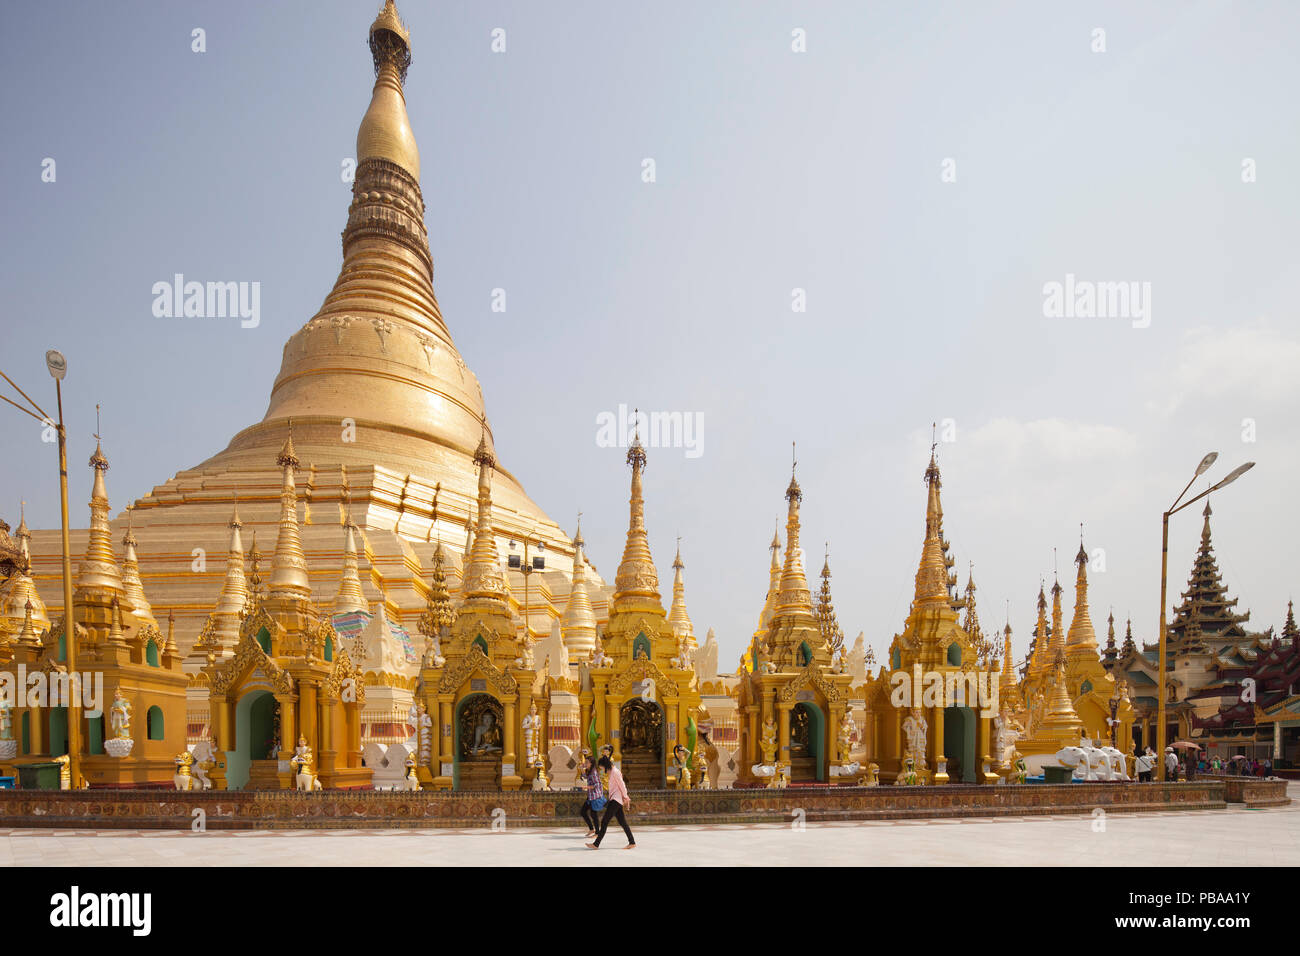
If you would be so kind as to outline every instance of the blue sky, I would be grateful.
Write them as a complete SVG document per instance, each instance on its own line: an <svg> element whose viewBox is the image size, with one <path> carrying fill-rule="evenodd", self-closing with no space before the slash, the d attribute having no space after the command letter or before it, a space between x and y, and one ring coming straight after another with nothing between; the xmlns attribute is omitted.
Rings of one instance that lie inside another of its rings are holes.
<svg viewBox="0 0 1300 956"><path fill-rule="evenodd" d="M1286 3L1041 4L1037 3L406 3L399 6L413 36L407 103L419 147L437 294L458 348L481 380L501 460L566 529L581 509L590 557L612 578L626 527L627 473L620 450L597 447L597 416L624 404L701 416L704 454L650 449L647 524L666 593L680 533L696 632L717 627L724 666L738 657L763 605L769 542L797 440L810 574L829 540L838 613L850 640L862 629L879 654L904 622L921 545L930 422L952 419L957 440L940 445L947 530L963 576L973 560L984 625L1002 622L1009 599L1018 656L1027 642L1039 578L1057 562L1068 585L1080 526L1106 559L1090 594L1100 633L1109 607L1152 641L1158 607L1159 516L1207 450L1223 453L1212 479L1248 458L1260 465L1214 501L1219 562L1255 626L1279 625L1295 586L1298 323L1300 125L1294 121L1300 7ZM336 277L350 187L340 179L374 82L365 37L378 2L50 3L0 9L0 368L53 403L41 355L53 345L67 353L74 523L84 524L95 402L102 402L114 510L224 447L232 434L262 417L285 339L313 315ZM0 415L0 513L15 523L20 498L34 527L58 524L54 450L12 409ZM179 271L195 279L261 282L261 323L154 318L150 288ZM1151 283L1151 320L1044 317L1043 286L1066 278ZM1172 530L1171 580L1185 582L1200 529L1199 516L1183 513ZM491 312L492 289L507 289L507 312ZM207 52L191 52L193 28L206 30ZM491 52L492 29L505 29L506 53ZM793 30L806 30L806 53L791 51ZM791 311L794 288L806 290L807 311ZM641 181L644 158L656 160L656 182ZM43 159L56 160L56 182L42 182Z"/></svg>

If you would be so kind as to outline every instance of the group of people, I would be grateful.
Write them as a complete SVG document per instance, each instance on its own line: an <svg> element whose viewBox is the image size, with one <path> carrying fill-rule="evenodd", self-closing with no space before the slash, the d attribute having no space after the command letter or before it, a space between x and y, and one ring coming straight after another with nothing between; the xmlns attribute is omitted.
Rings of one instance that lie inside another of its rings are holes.
<svg viewBox="0 0 1300 956"><path fill-rule="evenodd" d="M1186 759L1180 760L1173 747L1167 747L1165 752L1166 778L1170 781L1182 780L1187 781L1194 779L1196 773L1205 773L1265 777L1271 776L1273 769L1272 759L1267 758L1263 761L1241 757L1226 760L1218 756L1208 757L1203 753L1196 755L1189 754ZM1157 757L1149 745L1144 751L1136 745L1134 751L1136 777L1141 782L1152 782Z"/></svg>
<svg viewBox="0 0 1300 956"><path fill-rule="evenodd" d="M626 819L625 811L630 805L630 797L620 769L612 762L612 750L607 747L602 749L600 757L594 760L590 754L583 754L581 776L586 789L587 797L582 808L581 815L588 828L587 837L595 839L585 845L589 848L597 851L606 834L611 819L616 817L627 838L627 849L636 848L636 843ZM607 792L602 780L602 773L609 783Z"/></svg>

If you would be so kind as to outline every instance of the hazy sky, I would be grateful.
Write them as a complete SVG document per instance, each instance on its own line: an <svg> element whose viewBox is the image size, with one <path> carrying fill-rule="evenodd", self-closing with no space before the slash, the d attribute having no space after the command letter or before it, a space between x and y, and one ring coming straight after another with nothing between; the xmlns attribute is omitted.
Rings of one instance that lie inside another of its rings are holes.
<svg viewBox="0 0 1300 956"><path fill-rule="evenodd" d="M1155 639L1161 515L1207 450L1223 453L1211 479L1249 458L1259 467L1214 500L1218 561L1255 626L1279 625L1296 587L1300 242L1297 3L662 3L404 2L413 48L406 100L419 144L436 291L459 350L481 380L500 458L555 520L570 530L580 509L591 559L612 579L627 525L624 452L597 446L597 417L624 404L697 416L703 453L650 448L647 523L667 602L675 537L680 534L696 633L717 627L725 667L737 660L764 603L769 544L797 441L810 578L829 540L837 611L850 640L862 629L879 656L905 620L921 549L930 422L951 419L956 440L940 445L946 527L963 579L972 560L986 627L1011 614L1017 657L1026 649L1039 578L1057 562L1068 586L1082 521L1089 549L1104 549L1105 572L1093 573L1093 621L1133 614L1139 639ZM48 2L0 6L0 367L52 405L44 349L66 352L74 524L85 526L95 401L102 402L113 511L224 447L235 431L262 418L285 340L315 313L337 275L350 188L340 177L374 81L365 35L379 2ZM55 452L31 421L0 405L0 512L14 524L22 497L34 528L58 525ZM153 317L151 286L179 272L193 279L261 282L261 323ZM1148 318L1045 316L1045 284L1088 281L1149 283ZM1200 529L1199 507L1174 519L1170 590L1186 582ZM507 290L507 312L492 312L492 289ZM192 29L206 30L206 53L192 52ZM493 29L505 30L506 52L491 51ZM55 159L56 181L42 182L44 159Z"/></svg>

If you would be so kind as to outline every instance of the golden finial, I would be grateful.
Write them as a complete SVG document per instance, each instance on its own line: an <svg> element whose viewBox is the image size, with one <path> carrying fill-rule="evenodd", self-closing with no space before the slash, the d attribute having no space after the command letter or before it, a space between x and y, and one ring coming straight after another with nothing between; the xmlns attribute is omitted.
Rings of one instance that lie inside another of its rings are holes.
<svg viewBox="0 0 1300 956"><path fill-rule="evenodd" d="M635 471L644 470L647 463L647 456L639 436L639 408L634 408L634 437L627 454L626 459L627 464L633 467Z"/></svg>
<svg viewBox="0 0 1300 956"><path fill-rule="evenodd" d="M495 460L494 456L488 447L486 439L486 416L484 412L481 418L481 434L480 441L473 456L473 460L476 464L490 468L494 468L495 464Z"/></svg>
<svg viewBox="0 0 1300 956"><path fill-rule="evenodd" d="M97 443L96 448L89 461L89 465L93 468L99 471L106 471L109 467L109 463L102 451L102 438L100 424L100 405L96 403L96 431L92 434Z"/></svg>
<svg viewBox="0 0 1300 956"><path fill-rule="evenodd" d="M797 467L797 448L796 443L792 441L792 477L785 496L788 501L802 501L802 496L800 487L798 484L795 476Z"/></svg>
<svg viewBox="0 0 1300 956"><path fill-rule="evenodd" d="M577 525L573 542L575 549L581 548L584 543L581 534L581 518L583 513L580 510L577 514Z"/></svg>

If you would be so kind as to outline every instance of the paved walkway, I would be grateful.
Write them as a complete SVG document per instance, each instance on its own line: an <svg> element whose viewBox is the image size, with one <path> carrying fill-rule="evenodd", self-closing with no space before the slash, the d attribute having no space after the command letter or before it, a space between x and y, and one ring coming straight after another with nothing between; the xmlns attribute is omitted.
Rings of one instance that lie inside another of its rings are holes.
<svg viewBox="0 0 1300 956"><path fill-rule="evenodd" d="M1044 817L809 824L801 830L788 825L639 826L637 849L624 852L624 835L614 828L599 852L587 850L581 829L537 828L457 830L220 832L0 830L0 866L107 866L394 865L419 866L506 865L557 866L702 865L948 865L1181 866L1300 865L1300 802L1283 809L1206 811L1105 816L1071 815Z"/></svg>

